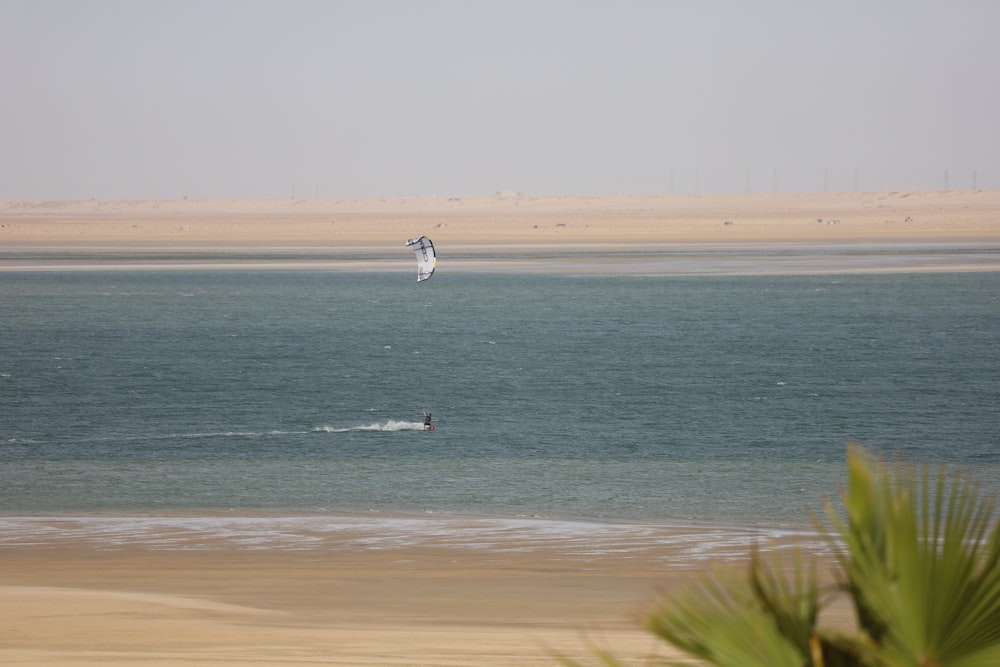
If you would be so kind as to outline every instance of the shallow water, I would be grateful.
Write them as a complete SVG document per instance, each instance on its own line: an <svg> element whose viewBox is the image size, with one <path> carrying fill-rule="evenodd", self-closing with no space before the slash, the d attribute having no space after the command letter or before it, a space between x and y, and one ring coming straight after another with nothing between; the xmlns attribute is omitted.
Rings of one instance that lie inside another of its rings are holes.
<svg viewBox="0 0 1000 667"><path fill-rule="evenodd" d="M407 273L189 271L178 272L7 272L0 284L0 398L0 512L8 515L225 511L407 513L645 522L690 520L741 525L799 525L822 500L837 496L847 441L856 440L889 457L962 465L989 490L1000 489L1000 273L755 277L636 277L446 273L418 286ZM436 432L422 431L422 411L433 411Z"/></svg>

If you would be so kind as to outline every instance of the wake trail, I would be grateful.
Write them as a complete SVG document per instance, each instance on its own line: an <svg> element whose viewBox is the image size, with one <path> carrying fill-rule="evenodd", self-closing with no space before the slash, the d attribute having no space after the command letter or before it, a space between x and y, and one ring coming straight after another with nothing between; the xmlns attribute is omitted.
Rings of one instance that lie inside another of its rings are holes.
<svg viewBox="0 0 1000 667"><path fill-rule="evenodd" d="M399 421L390 419L384 423L375 423L346 427L337 427L329 425L319 426L313 429L313 433L337 433L369 431L376 432L385 432L408 431L414 430L421 431L424 429L424 422Z"/></svg>
<svg viewBox="0 0 1000 667"><path fill-rule="evenodd" d="M307 430L286 430L282 429L264 430L224 430L178 433L142 434L121 434L92 438L73 438L77 444L95 443L154 442L185 440L198 440L236 438L249 439L263 439L329 433L424 431L424 423L420 421L403 421L391 419L383 423L373 423L342 427L330 425L319 425ZM42 444L45 439L31 438L10 438L0 444L9 445Z"/></svg>

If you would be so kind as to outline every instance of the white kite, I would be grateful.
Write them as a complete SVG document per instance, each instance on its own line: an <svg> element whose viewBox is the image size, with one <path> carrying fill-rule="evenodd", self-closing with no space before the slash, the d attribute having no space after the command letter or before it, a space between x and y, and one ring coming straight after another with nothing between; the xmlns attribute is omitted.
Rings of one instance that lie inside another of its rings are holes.
<svg viewBox="0 0 1000 667"><path fill-rule="evenodd" d="M432 241L424 235L407 241L405 245L413 247L417 262L417 283L422 282L431 278L436 268L436 254Z"/></svg>

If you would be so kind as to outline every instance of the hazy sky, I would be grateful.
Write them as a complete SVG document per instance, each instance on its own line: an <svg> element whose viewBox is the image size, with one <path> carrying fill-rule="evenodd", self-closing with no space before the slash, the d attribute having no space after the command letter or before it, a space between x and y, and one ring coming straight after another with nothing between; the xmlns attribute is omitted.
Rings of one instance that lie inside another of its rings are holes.
<svg viewBox="0 0 1000 667"><path fill-rule="evenodd" d="M934 189L949 188L1000 188L1000 8L998 0L731 0L534 0L348 1L326 0L0 0L0 199L310 197L486 195L502 189L544 195L773 191Z"/></svg>

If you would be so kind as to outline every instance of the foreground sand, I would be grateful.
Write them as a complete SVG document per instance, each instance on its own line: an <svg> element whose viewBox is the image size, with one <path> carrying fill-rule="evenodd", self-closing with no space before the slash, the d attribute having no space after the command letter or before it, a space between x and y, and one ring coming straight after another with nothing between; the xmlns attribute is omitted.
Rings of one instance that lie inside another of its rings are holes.
<svg viewBox="0 0 1000 667"><path fill-rule="evenodd" d="M747 531L703 527L636 529L595 526L592 542L584 534L541 536L529 527L505 528L486 545L478 544L484 525L429 525L415 542L386 524L335 532L307 548L253 548L235 538L209 538L179 526L150 528L113 543L74 532L73 519L32 519L47 530L11 541L9 531L0 550L0 660L1 664L62 665L126 664L191 665L295 665L299 664L448 666L455 665L555 665L552 651L594 664L592 646L608 648L630 665L648 664L649 656L677 655L637 625L661 592L690 584L698 570L743 568L751 539ZM826 615L828 625L850 626L850 613L841 605ZM779 535L764 543L773 548L802 540L802 536ZM809 538L805 548L817 551L817 542Z"/></svg>
<svg viewBox="0 0 1000 667"><path fill-rule="evenodd" d="M635 629L635 617L650 594L651 572L608 564L606 573L579 571L543 559L506 558L499 564L486 556L419 550L332 556L223 550L164 554L133 549L109 554L70 548L56 552L28 550L2 554L4 586L0 586L0 663L41 665L138 664L286 665L309 663L351 665L555 665L549 650L586 657L588 637L637 662L658 648L652 638Z"/></svg>
<svg viewBox="0 0 1000 667"><path fill-rule="evenodd" d="M996 270L1000 264L1000 191L971 191L589 197L441 197L358 200L303 199L248 201L0 201L0 269L105 267L124 268L140 265L176 266L178 261L256 269L293 265L306 268L403 267L408 260L402 241L421 234L433 237L449 270L558 270L579 272L718 273L921 270Z"/></svg>

